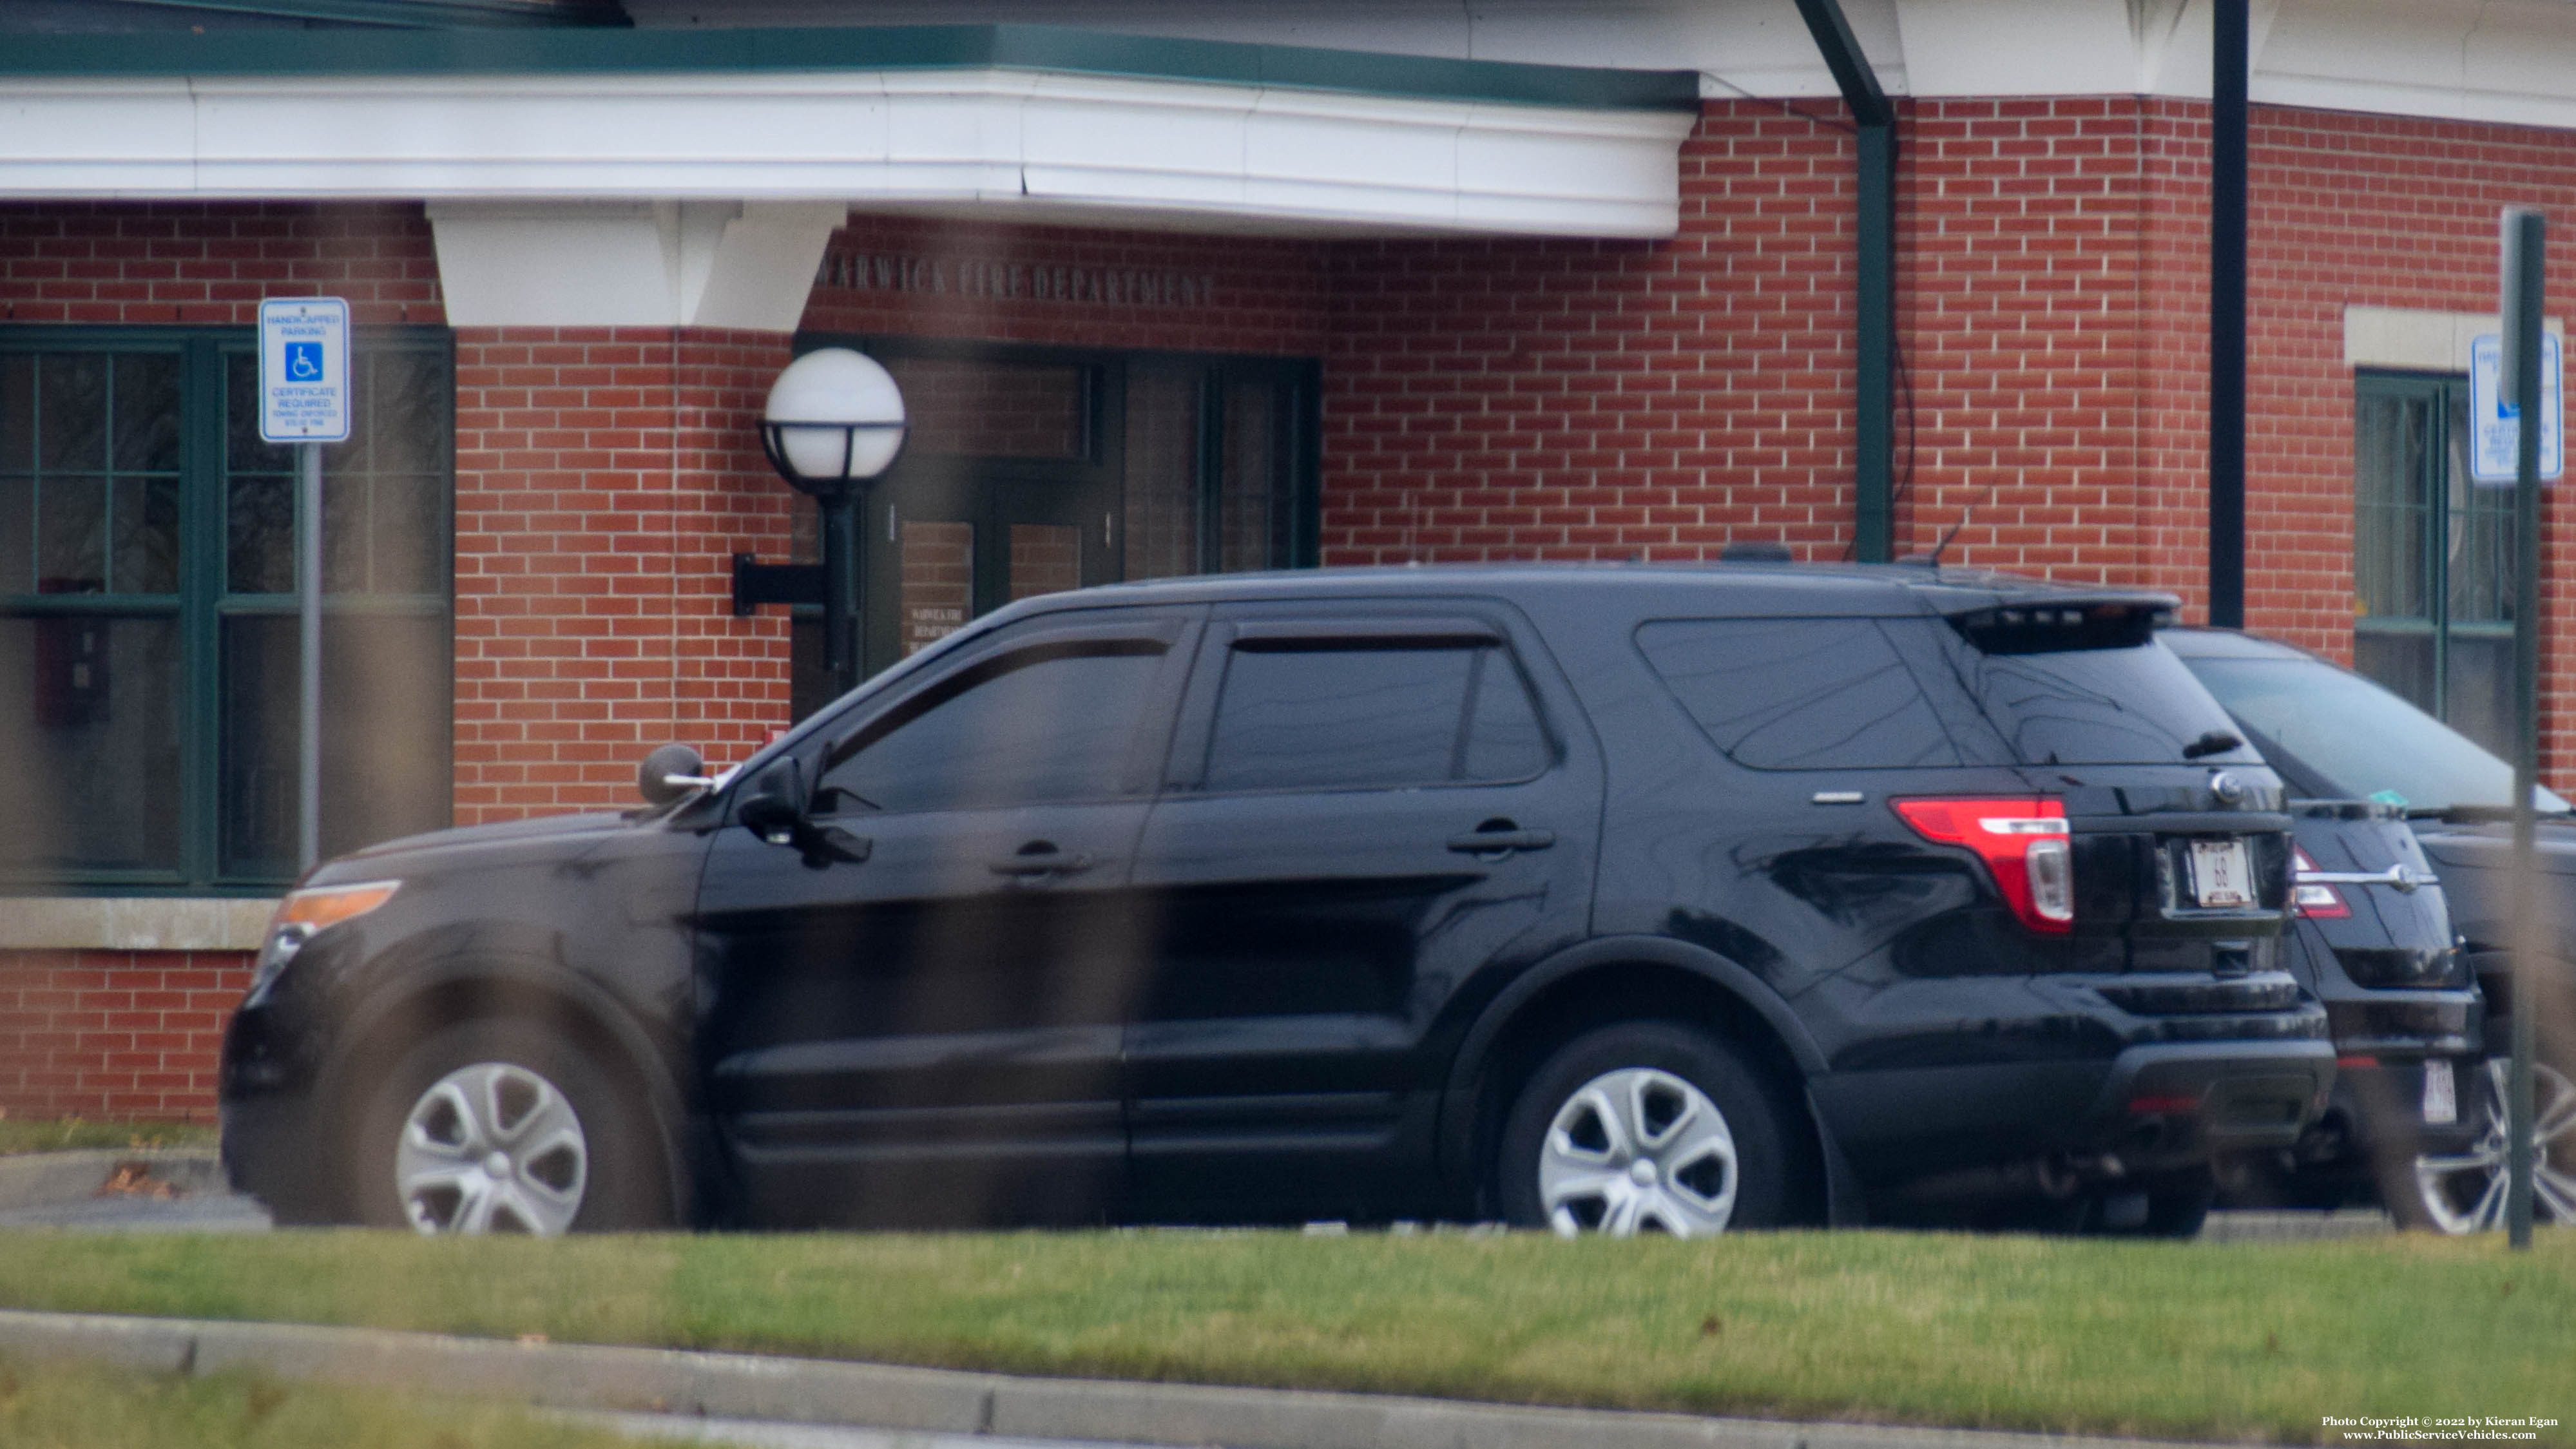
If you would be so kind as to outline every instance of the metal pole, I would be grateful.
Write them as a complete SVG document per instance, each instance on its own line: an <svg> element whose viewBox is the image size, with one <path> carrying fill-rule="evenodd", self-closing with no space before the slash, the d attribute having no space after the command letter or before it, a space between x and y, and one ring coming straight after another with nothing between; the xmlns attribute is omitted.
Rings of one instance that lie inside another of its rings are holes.
<svg viewBox="0 0 2576 1449"><path fill-rule="evenodd" d="M846 491L822 497L826 650L827 669L832 678L835 697L854 688L860 679L856 633L855 587L860 544L856 500Z"/></svg>
<svg viewBox="0 0 2576 1449"><path fill-rule="evenodd" d="M1895 182L1897 155L1896 117L1837 0L1796 0L1797 6L1854 119L1857 133L1856 168L1855 475L1853 558L1861 562L1885 562L1892 557L1895 318Z"/></svg>
<svg viewBox="0 0 2576 1449"><path fill-rule="evenodd" d="M2212 108L2208 582L2210 624L2220 628L2244 626L2245 524L2245 436L2248 74L2250 65L2248 0L2215 0Z"/></svg>
<svg viewBox="0 0 2576 1449"><path fill-rule="evenodd" d="M1895 187L1897 136L1891 113L1883 123L1864 123L1857 128L1858 163L1856 384L1855 561L1866 563L1887 562L1893 558L1895 285Z"/></svg>
<svg viewBox="0 0 2576 1449"><path fill-rule="evenodd" d="M320 824L320 747L322 620L322 445L306 442L296 446L298 483L297 576L299 599L298 870L307 873L318 863Z"/></svg>
<svg viewBox="0 0 2576 1449"><path fill-rule="evenodd" d="M2517 416L2515 615L2515 797L2513 814L2511 1060L2507 1091L2508 1161L2507 1224L2511 1248L2527 1251L2531 1244L2533 1197L2533 1062L2541 949L2537 909L2534 794L2538 785L2538 676L2540 656L2539 572L2541 564L2539 471L2541 447L2545 220L2538 210L2507 209L2502 217L2504 390L2512 396Z"/></svg>

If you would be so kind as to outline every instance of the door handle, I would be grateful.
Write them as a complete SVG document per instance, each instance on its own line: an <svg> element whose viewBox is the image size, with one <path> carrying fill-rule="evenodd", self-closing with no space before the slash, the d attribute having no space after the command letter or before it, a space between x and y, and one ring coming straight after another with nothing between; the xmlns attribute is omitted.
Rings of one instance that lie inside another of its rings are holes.
<svg viewBox="0 0 2576 1449"><path fill-rule="evenodd" d="M1068 875L1088 870L1094 864L1089 857L1081 854L1066 855L1050 851L1015 855L988 862L988 870L997 875L1019 879L1027 879L1051 875Z"/></svg>
<svg viewBox="0 0 2576 1449"><path fill-rule="evenodd" d="M1451 837L1446 847L1453 852L1483 855L1501 855L1516 851L1545 849L1553 845L1555 838L1552 832L1544 830L1494 829L1473 832Z"/></svg>

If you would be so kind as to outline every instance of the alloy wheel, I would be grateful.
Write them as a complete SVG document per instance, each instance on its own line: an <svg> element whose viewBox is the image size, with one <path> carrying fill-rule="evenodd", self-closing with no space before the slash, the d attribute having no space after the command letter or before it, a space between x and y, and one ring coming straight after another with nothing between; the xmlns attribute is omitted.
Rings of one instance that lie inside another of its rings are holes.
<svg viewBox="0 0 2576 1449"><path fill-rule="evenodd" d="M568 1231L581 1208L589 1172L589 1150L582 1124L562 1090L541 1075L513 1062L482 1062L452 1070L424 1090L404 1118L394 1164L397 1194L406 1218L420 1234L523 1233L549 1237Z"/></svg>
<svg viewBox="0 0 2576 1449"><path fill-rule="evenodd" d="M2462 1153L2421 1155L2415 1162L2415 1178L2427 1216L2440 1231L2454 1235L2490 1230L2503 1224L2508 1180L2505 1108L2509 1063L2501 1058L2487 1062L2492 1108L2478 1141ZM2576 1084L2551 1066L2534 1063L2534 1219L2543 1222L2576 1223Z"/></svg>
<svg viewBox="0 0 2576 1449"><path fill-rule="evenodd" d="M1539 1197L1551 1228L1564 1237L1592 1230L1619 1237L1657 1231L1683 1237L1722 1232L1733 1213L1739 1184L1735 1139L1721 1111L1703 1090L1673 1073L1651 1068L1622 1068L1595 1077L1570 1094L1552 1120L1538 1159Z"/></svg>

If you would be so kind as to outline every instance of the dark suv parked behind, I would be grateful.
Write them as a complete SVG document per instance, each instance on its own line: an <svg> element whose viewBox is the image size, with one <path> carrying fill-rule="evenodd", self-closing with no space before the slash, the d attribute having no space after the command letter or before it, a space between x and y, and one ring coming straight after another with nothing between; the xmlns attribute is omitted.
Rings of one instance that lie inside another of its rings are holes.
<svg viewBox="0 0 2576 1449"><path fill-rule="evenodd" d="M2045 1194L2114 1227L2185 1229L2198 1221L2212 1148L2288 1144L2317 1110L2333 1073L2322 1013L2277 966L2290 856L2279 783L2151 632L2171 599L1975 574L1725 567L1314 572L1113 587L1016 604L882 675L716 783L644 782L672 799L643 812L441 832L329 863L289 900L226 1047L225 1152L236 1181L291 1220L355 1219L428 1231L731 1223L1499 1217L1528 1225L1685 1233Z"/></svg>

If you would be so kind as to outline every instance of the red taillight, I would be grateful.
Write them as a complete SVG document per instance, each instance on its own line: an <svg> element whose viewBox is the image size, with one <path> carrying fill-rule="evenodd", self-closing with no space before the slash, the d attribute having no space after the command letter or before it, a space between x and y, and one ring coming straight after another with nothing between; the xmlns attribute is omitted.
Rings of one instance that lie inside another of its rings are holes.
<svg viewBox="0 0 2576 1449"><path fill-rule="evenodd" d="M2308 881L2305 877L2319 872L2320 868L2302 848L2293 846L2294 880L2292 894L2292 904L2295 914L2312 919L2343 919L2351 916L2350 907L2332 884Z"/></svg>
<svg viewBox="0 0 2576 1449"><path fill-rule="evenodd" d="M1917 832L1933 842L1968 847L1985 863L2014 915L2030 930L2047 934L2071 933L2073 914L2070 830L2060 800L2035 798L1912 799L1892 802L1899 815Z"/></svg>

